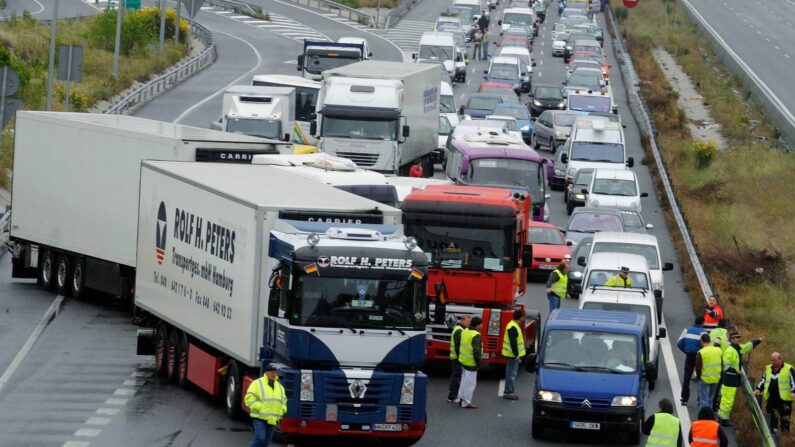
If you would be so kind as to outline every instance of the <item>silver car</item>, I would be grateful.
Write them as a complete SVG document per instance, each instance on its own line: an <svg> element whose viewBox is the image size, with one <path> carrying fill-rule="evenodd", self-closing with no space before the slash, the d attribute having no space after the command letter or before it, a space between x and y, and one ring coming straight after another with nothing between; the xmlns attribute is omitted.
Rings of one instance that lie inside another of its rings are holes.
<svg viewBox="0 0 795 447"><path fill-rule="evenodd" d="M562 156L567 153L562 150L558 152L557 151L555 159L553 163L553 175L549 177L548 182L551 189L556 190L564 190L566 170L567 168L566 164L562 162Z"/></svg>
<svg viewBox="0 0 795 447"><path fill-rule="evenodd" d="M533 133L531 141L531 146L536 150L540 150L542 145L554 153L557 147L563 144L568 137L572 126L579 114L575 112L571 112L554 110L546 110L538 117L533 126Z"/></svg>

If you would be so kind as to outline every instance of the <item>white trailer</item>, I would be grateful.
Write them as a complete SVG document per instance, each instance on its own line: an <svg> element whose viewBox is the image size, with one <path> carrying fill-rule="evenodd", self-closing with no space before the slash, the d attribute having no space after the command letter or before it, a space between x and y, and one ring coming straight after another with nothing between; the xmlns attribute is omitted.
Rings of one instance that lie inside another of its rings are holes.
<svg viewBox="0 0 795 447"><path fill-rule="evenodd" d="M37 278L45 288L80 297L85 289L99 290L123 298L129 297L134 281L140 167L141 161L149 159L235 163L249 163L254 155L276 153L270 141L257 138L121 115L21 111L16 116L12 208L10 238L14 248L12 276L16 278Z"/></svg>
<svg viewBox="0 0 795 447"><path fill-rule="evenodd" d="M296 95L294 88L280 87L267 87L240 85L230 87L224 92L220 125L220 129L227 132L277 140L289 143L294 141L294 118ZM284 146L289 149L289 144Z"/></svg>
<svg viewBox="0 0 795 447"><path fill-rule="evenodd" d="M319 137L319 149L324 152L350 159L363 168L384 172L406 175L411 164L418 160L422 162L426 177L433 174L432 154L436 148L438 135L439 87L438 69L435 65L379 61L364 61L334 69L324 71L320 95L317 102L317 119L313 133Z"/></svg>

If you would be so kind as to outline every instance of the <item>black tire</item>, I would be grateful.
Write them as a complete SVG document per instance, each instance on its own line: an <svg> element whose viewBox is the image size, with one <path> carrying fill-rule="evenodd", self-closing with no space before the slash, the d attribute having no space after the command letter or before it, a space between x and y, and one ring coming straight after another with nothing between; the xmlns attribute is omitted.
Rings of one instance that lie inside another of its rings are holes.
<svg viewBox="0 0 795 447"><path fill-rule="evenodd" d="M55 264L56 262L55 255L52 251L48 250L42 254L39 265L39 272L38 281L45 290L54 291L55 285L54 277L55 273Z"/></svg>
<svg viewBox="0 0 795 447"><path fill-rule="evenodd" d="M534 134L531 140L531 145L533 146L534 150L539 151L541 150L540 144L538 143L536 138Z"/></svg>
<svg viewBox="0 0 795 447"><path fill-rule="evenodd" d="M65 296L69 295L71 291L70 283L71 275L71 267L72 263L68 255L62 254L58 256L55 271L55 289L57 294Z"/></svg>
<svg viewBox="0 0 795 447"><path fill-rule="evenodd" d="M168 327L165 323L161 323L156 330L155 339L155 374L161 377L165 377L167 372L166 366L167 362Z"/></svg>
<svg viewBox="0 0 795 447"><path fill-rule="evenodd" d="M179 331L176 329L171 329L167 340L166 359L166 378L172 382L176 382L177 376L177 360L179 353Z"/></svg>
<svg viewBox="0 0 795 447"><path fill-rule="evenodd" d="M235 360L230 360L228 364L225 387L224 402L225 410L227 415L230 419L237 420L242 416L241 400L241 394L242 380L240 375L239 368Z"/></svg>
<svg viewBox="0 0 795 447"><path fill-rule="evenodd" d="M535 417L532 420L531 434L534 439L543 440L544 438L544 429L537 421Z"/></svg>
<svg viewBox="0 0 795 447"><path fill-rule="evenodd" d="M567 210L567 214L570 215L573 213L574 208L573 204L569 203L568 203L566 208Z"/></svg>
<svg viewBox="0 0 795 447"><path fill-rule="evenodd" d="M81 300L85 297L84 284L84 265L82 259L76 258L73 262L70 281L71 296L77 300Z"/></svg>
<svg viewBox="0 0 795 447"><path fill-rule="evenodd" d="M554 143L554 139L550 138L549 143L549 147L552 154L555 154L557 149Z"/></svg>
<svg viewBox="0 0 795 447"><path fill-rule="evenodd" d="M176 380L180 388L185 389L189 389L190 385L190 382L187 377L188 373L188 359L189 347L187 338L185 334L181 332L178 338L179 341L178 348Z"/></svg>

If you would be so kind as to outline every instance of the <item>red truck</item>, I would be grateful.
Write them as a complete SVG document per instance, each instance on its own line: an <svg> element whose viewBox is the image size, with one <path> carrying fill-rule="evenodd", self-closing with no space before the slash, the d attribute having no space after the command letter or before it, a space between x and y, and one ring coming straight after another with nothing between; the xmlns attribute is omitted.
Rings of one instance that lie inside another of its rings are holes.
<svg viewBox="0 0 795 447"><path fill-rule="evenodd" d="M525 308L516 301L526 290L527 273L532 259L531 247L528 243L528 227L532 214L530 197L526 190L516 192L506 188L476 187L452 185L433 185L412 191L401 204L405 234L414 237L428 258L429 272L427 294L433 302L430 311L434 318L433 324L428 325L428 336L426 342L426 360L449 360L451 330L462 315L480 316L484 323L482 328L484 364L503 365L508 361L501 354L503 333L515 310ZM527 310L525 314L524 335L529 352L537 352L540 317L539 312Z"/></svg>

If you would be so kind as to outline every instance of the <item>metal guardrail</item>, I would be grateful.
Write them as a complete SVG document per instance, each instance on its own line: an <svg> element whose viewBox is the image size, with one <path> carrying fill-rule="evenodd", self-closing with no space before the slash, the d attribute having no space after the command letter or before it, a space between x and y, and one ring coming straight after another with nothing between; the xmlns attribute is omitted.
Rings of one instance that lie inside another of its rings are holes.
<svg viewBox="0 0 795 447"><path fill-rule="evenodd" d="M373 28L377 28L376 19L371 15L350 7L328 0L289 0L293 3L306 6L335 14L341 17L346 18L361 24L369 26Z"/></svg>
<svg viewBox="0 0 795 447"><path fill-rule="evenodd" d="M175 86L185 79L194 75L215 61L217 53L211 32L203 26L191 21L191 32L204 43L205 49L199 54L182 63L178 64L162 74L135 89L123 97L114 102L104 113L109 114L122 114L137 106L139 106Z"/></svg>
<svg viewBox="0 0 795 447"><path fill-rule="evenodd" d="M639 81L630 57L624 45L622 36L609 6L605 14L610 17L611 26L614 32L613 46L627 92L630 108L640 130L648 136L650 145L660 177L666 197L668 201L677 227L684 242L685 248L693 270L702 289L705 301L713 292L702 263L697 252L684 217L679 206L676 195L671 185L671 181L656 141L656 129L639 87ZM753 394L753 389L744 371L742 371L742 389L751 410L755 424L763 446L768 447L776 447L774 443L760 406Z"/></svg>
<svg viewBox="0 0 795 447"><path fill-rule="evenodd" d="M408 11L417 3L422 0L404 0L388 14L387 14L383 28L384 27L386 29L397 24Z"/></svg>

